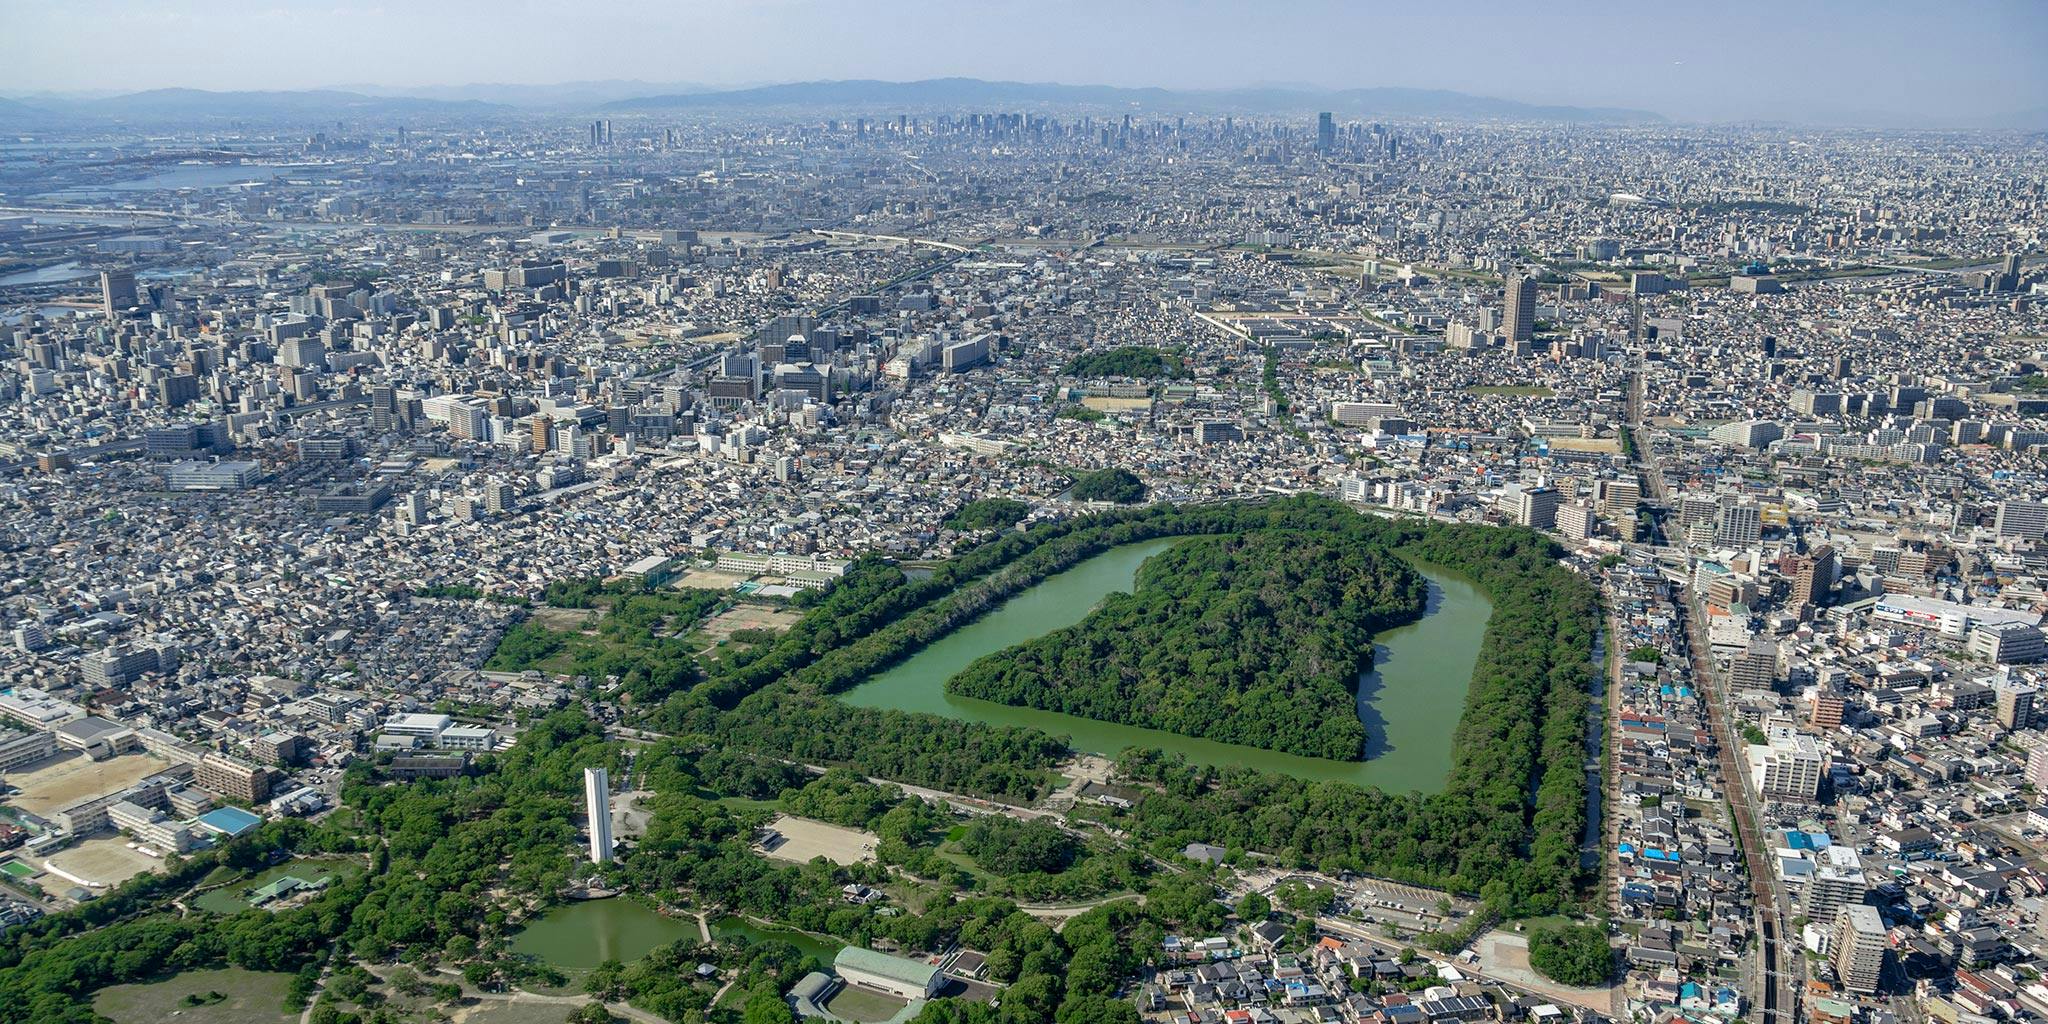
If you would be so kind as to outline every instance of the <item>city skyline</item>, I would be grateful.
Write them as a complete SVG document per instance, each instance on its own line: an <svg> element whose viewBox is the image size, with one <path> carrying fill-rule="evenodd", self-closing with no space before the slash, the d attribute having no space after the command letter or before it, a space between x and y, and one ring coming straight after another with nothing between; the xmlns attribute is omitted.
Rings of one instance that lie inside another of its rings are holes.
<svg viewBox="0 0 2048 1024"><path fill-rule="evenodd" d="M2048 130L2013 130L2043 109L2038 6L1730 3L1709 10L1129 3L731 2L376 6L107 1L80 17L0 0L1 94L0 229L0 1024L300 1021L310 1024L1043 1024L2048 1024ZM1966 130L1804 124L1857 108Z"/></svg>
<svg viewBox="0 0 2048 1024"><path fill-rule="evenodd" d="M88 93L107 96L169 87L242 92L374 87L402 95L499 84L523 88L618 82L724 89L794 82L961 78L1194 91L1271 87L1440 89L1531 104L1642 108L1681 122L1773 121L1894 127L2035 128L2048 116L2048 69L2032 56L2048 45L2048 15L2037 5L1987 0L1932 9L1906 4L1723 5L1710 12L1652 11L1620 24L1591 14L1475 2L1425 11L1312 3L1259 12L1231 0L1102 8L1068 4L981 4L972 15L922 0L856 5L800 1L667 7L626 2L580 12L581 31L561 34L531 5L448 4L421 11L376 5L116 3L90 22L69 17L60 6L17 2L0 4L0 22L15 25L0 73L0 93L18 97ZM306 59L305 30L314 20L344 64ZM157 44L139 51L129 43L141 32Z"/></svg>

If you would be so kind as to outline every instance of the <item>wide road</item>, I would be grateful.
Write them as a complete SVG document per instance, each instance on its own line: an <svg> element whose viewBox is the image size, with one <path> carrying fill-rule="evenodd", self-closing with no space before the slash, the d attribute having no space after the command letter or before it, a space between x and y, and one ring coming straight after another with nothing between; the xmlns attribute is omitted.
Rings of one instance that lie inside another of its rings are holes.
<svg viewBox="0 0 2048 1024"><path fill-rule="evenodd" d="M1707 696L1709 724L1716 738L1724 799L1728 802L1750 880L1755 925L1759 940L1757 1007L1761 1024L1789 1024L1798 1020L1798 1006L1793 986L1799 976L1798 939L1786 925L1788 919L1764 845L1764 836L1746 779L1745 745L1739 745L1731 724L1732 710L1724 690L1725 681L1716 678L1711 661L1703 608L1692 590L1685 588L1687 648L1696 683ZM1667 532L1663 518L1672 504L1653 446L1645 434L1646 381L1639 361L1628 399L1628 417L1635 440L1637 467L1648 485L1658 536Z"/></svg>

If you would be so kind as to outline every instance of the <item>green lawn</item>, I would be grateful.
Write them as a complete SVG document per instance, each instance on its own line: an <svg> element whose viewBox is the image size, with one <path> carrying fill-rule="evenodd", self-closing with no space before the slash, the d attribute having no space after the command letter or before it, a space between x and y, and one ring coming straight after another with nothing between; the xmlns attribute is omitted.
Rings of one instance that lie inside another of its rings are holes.
<svg viewBox="0 0 2048 1024"><path fill-rule="evenodd" d="M242 896L245 891L255 889L288 875L310 882L356 876L364 872L364 865L358 861L342 858L295 858L244 878L228 882L197 897L192 902L196 908L220 914L232 914L250 908L251 904ZM214 880L210 873L208 880Z"/></svg>
<svg viewBox="0 0 2048 1024"><path fill-rule="evenodd" d="M843 1020L859 1022L871 1022L886 1021L904 1008L905 1002L884 994L847 985L828 1002L826 1009Z"/></svg>
<svg viewBox="0 0 2048 1024"><path fill-rule="evenodd" d="M983 870L973 857L959 850L955 842L949 840L941 843L935 851L938 857L958 867L986 883L995 877Z"/></svg>
<svg viewBox="0 0 2048 1024"><path fill-rule="evenodd" d="M483 1000L463 1010L465 1024L560 1024L574 1006L552 1003L531 1003L521 1004L492 1000Z"/></svg>
<svg viewBox="0 0 2048 1024"><path fill-rule="evenodd" d="M94 1011L120 1024L160 1024L173 1020L180 1024L295 1024L299 1014L284 1011L283 1001L293 976L287 973L226 969L186 972L158 982L115 986L102 990L93 1001ZM227 999L190 1007L181 1001L188 995L204 996L210 992L221 992Z"/></svg>
<svg viewBox="0 0 2048 1024"><path fill-rule="evenodd" d="M700 787L696 792L700 797L737 811L765 811L774 812L781 806L778 799L756 799L737 796L720 796Z"/></svg>

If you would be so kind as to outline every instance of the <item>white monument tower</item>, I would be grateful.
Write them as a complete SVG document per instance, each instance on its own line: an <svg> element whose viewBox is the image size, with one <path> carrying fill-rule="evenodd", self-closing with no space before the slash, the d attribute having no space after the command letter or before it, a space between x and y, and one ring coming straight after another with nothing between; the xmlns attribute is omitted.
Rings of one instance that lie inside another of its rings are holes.
<svg viewBox="0 0 2048 1024"><path fill-rule="evenodd" d="M587 811L589 822L590 859L594 863L608 863L612 861L612 822L607 771L603 768L587 768L584 773Z"/></svg>

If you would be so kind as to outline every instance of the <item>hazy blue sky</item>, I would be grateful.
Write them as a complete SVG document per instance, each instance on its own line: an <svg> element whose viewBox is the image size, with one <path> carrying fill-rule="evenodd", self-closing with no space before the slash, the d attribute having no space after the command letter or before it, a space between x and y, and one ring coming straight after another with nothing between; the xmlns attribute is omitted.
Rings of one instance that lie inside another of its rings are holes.
<svg viewBox="0 0 2048 1024"><path fill-rule="evenodd" d="M1533 2L1233 0L438 0L0 0L0 88L12 92L157 88L274 89L373 83L394 86L625 78L727 85L834 78L910 79L953 75L1033 81L1205 88L1264 83L1442 88L1535 102L1644 107L1683 119L1841 119L1883 114L1930 122L2048 107L2048 3L2043 0L1716 0L1706 3Z"/></svg>

